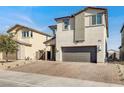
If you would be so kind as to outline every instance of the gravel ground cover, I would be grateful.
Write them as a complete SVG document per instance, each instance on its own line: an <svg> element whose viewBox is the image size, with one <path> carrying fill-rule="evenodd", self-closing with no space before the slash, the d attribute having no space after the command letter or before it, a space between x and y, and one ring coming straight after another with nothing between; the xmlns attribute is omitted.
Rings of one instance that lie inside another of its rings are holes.
<svg viewBox="0 0 124 93"><path fill-rule="evenodd" d="M105 63L107 64L101 63L97 64L89 63L85 63L69 62L61 62L43 61L40 61L32 63L17 67L9 69L10 70L22 72L34 73L48 75L63 77L76 78L74 79L88 80L102 82L111 83L124 84L123 81L120 81L118 74L116 65L114 64L109 64Z"/></svg>

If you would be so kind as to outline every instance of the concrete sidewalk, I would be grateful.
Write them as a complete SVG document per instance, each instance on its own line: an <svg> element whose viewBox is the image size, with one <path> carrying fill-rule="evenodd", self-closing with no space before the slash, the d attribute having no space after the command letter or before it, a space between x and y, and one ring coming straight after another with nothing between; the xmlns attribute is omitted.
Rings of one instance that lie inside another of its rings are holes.
<svg viewBox="0 0 124 93"><path fill-rule="evenodd" d="M109 83L98 82L92 81L81 80L68 78L65 78L50 76L40 74L24 73L20 72L8 71L4 70L0 70L0 87L123 87L124 85L113 84Z"/></svg>

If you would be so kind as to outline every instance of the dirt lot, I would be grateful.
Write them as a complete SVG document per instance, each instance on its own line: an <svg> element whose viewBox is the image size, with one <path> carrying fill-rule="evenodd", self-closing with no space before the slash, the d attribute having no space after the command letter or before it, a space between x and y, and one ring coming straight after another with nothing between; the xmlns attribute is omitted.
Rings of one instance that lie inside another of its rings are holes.
<svg viewBox="0 0 124 93"><path fill-rule="evenodd" d="M44 62L40 61L42 62L37 62L18 67L11 69L10 70L25 72L34 73L49 75L64 77L75 78L85 80L97 81L104 82L113 83L124 84L123 82L119 80L119 77L117 72L117 68L115 64L101 64L103 63L99 64L85 63L69 62Z"/></svg>

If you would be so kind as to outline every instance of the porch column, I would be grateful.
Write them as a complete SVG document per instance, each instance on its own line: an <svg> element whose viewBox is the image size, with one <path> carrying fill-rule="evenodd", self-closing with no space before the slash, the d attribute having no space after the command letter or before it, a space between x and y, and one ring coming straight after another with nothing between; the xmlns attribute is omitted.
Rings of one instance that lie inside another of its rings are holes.
<svg viewBox="0 0 124 93"><path fill-rule="evenodd" d="M47 60L47 51L45 51L45 60Z"/></svg>

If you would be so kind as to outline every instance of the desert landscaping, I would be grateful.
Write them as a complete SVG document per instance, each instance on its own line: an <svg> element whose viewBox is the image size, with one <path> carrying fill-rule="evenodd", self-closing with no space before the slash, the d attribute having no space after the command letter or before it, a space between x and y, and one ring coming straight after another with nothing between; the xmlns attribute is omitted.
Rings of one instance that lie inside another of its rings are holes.
<svg viewBox="0 0 124 93"><path fill-rule="evenodd" d="M54 76L63 77L72 78L82 80L86 80L102 82L110 83L123 84L124 84L122 77L123 73L122 75L118 73L121 73L123 69L122 68L120 72L119 69L119 68L117 64L112 64L104 63L106 64L97 63L99 64L83 63L67 62L62 62L46 61L35 61L33 62L28 62L27 64L18 66L15 66L11 68L7 68L6 70L8 70L20 72L32 73L39 74Z"/></svg>
<svg viewBox="0 0 124 93"><path fill-rule="evenodd" d="M24 87L24 86L28 87L35 86L45 86L49 87L56 86L65 86L63 87L70 86L80 87L85 86L83 87L90 86L94 87L107 86L111 87L114 86L123 86L124 84L124 66L123 64L113 63L94 63L70 62L64 62L54 61L36 60L33 61L29 60L19 60L15 61L0 63L0 74L1 72L0 79L0 86L20 86Z"/></svg>

